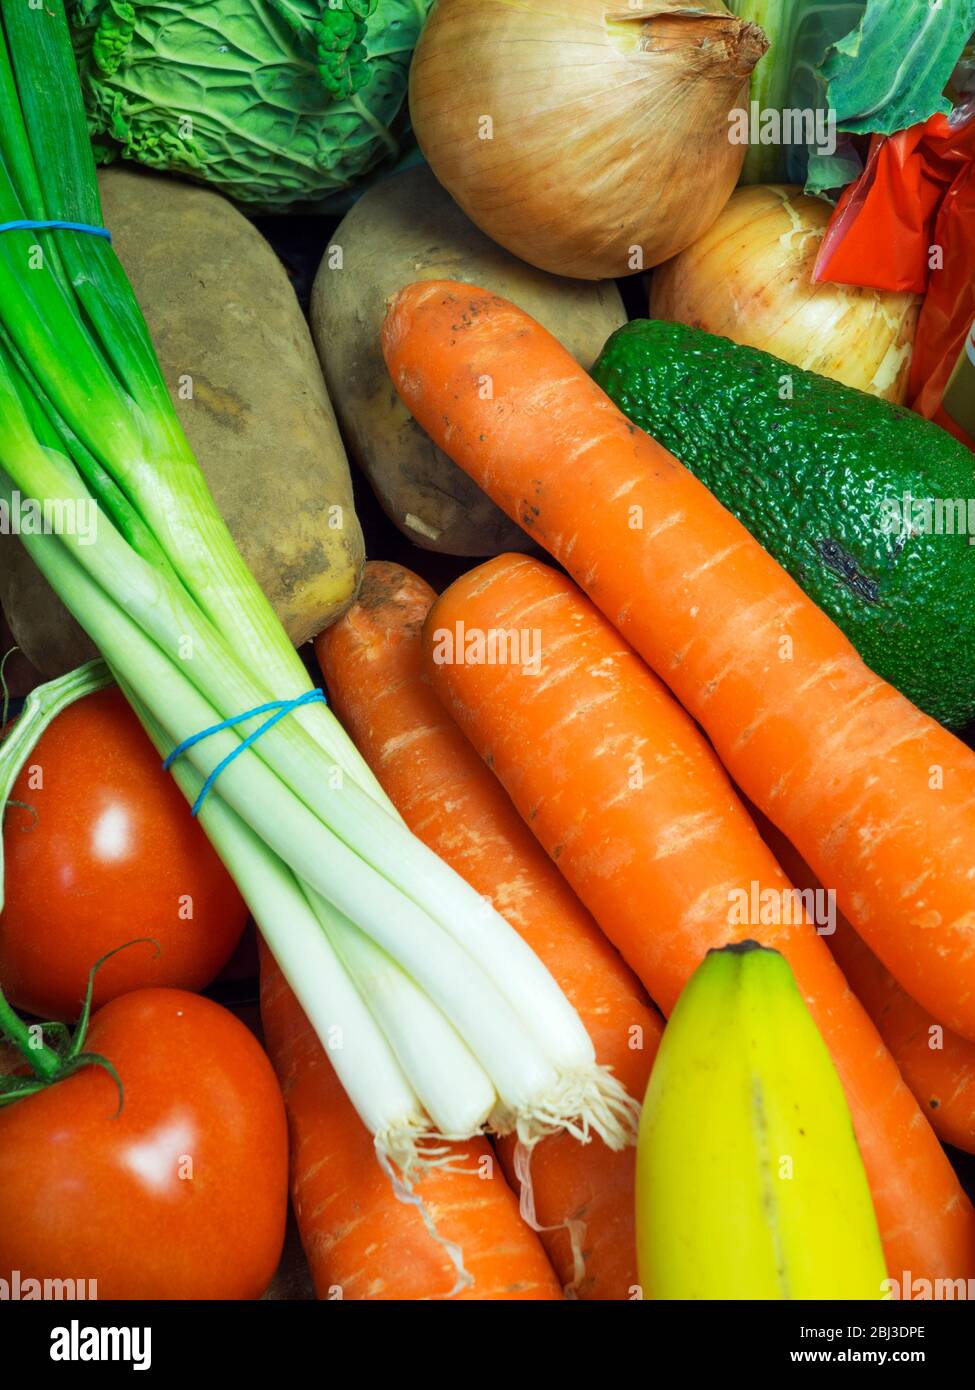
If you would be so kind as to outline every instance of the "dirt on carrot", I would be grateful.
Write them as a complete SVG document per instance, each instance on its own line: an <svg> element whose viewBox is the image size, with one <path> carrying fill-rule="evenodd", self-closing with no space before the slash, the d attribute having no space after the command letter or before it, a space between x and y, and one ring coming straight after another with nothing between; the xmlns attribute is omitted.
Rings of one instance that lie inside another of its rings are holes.
<svg viewBox="0 0 975 1390"><path fill-rule="evenodd" d="M706 488L668 452L629 422L553 337L513 304L468 286L442 280L409 286L391 304L384 327L384 351L393 382L411 413L442 448L563 565L701 724L735 781L799 849L822 883L835 888L843 912L906 990L947 1025L975 1041L975 754L868 670L846 638Z"/></svg>
<svg viewBox="0 0 975 1390"><path fill-rule="evenodd" d="M318 1299L512 1301L562 1299L561 1286L538 1238L519 1217L518 1204L487 1141L479 1139L449 1146L461 1161L462 1170L433 1170L414 1185L442 1241L455 1243L470 1280L463 1282L443 1245L429 1231L417 1206L397 1200L389 1177L376 1160L372 1139L347 1097L318 1038L263 942L261 948L261 1013L267 1048L285 1096L291 1144L291 1193L301 1239Z"/></svg>
<svg viewBox="0 0 975 1390"><path fill-rule="evenodd" d="M642 1099L662 1025L641 987L525 827L507 796L435 696L423 669L422 626L436 594L423 580L396 564L368 563L357 603L315 642L332 706L410 828L503 913L551 971L579 1013L593 1041L599 1062L612 1066L633 1096ZM566 1134L543 1140L531 1156L531 1187L542 1238L560 1276L577 1298L628 1299L637 1283L634 1230L634 1149L613 1153L597 1138L585 1146ZM519 1191L518 1157L513 1140L505 1139L497 1145L509 1181Z"/></svg>
<svg viewBox="0 0 975 1390"><path fill-rule="evenodd" d="M945 1155L864 1010L854 997L702 734L655 676L570 580L532 559L510 555L497 558L461 577L438 599L426 623L428 674L445 705L503 784L522 817L666 1014L708 949L751 936L784 952L836 1064L849 1102L870 1182L890 1272L912 1270L934 1279L975 1274L975 1216ZM540 655L534 671L518 660L480 660L470 637L493 632L510 652L513 635Z"/></svg>

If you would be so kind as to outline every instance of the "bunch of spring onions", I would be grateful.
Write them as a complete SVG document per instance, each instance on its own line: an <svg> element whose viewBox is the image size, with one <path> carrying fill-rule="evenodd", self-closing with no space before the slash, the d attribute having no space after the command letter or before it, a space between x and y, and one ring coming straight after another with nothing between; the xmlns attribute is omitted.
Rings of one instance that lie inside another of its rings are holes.
<svg viewBox="0 0 975 1390"><path fill-rule="evenodd" d="M287 714L223 769L200 808L200 821L230 870L383 1158L404 1174L437 1160L436 1136L466 1138L484 1128L515 1133L527 1145L562 1127L584 1139L593 1130L616 1148L632 1139L634 1102L596 1060L589 1036L554 980L505 919L409 832L327 708L310 702ZM134 295L107 239L81 231L24 229L0 232L0 493L57 502L59 508L98 503L97 539L86 546L69 532L22 537L35 562L93 640L163 756L196 733L270 702L295 699L311 689L305 669L234 546L178 424ZM0 223L59 219L96 227L102 222L95 173L61 0L0 0ZM172 767L185 796L194 801L210 773L265 720L262 715L198 741Z"/></svg>

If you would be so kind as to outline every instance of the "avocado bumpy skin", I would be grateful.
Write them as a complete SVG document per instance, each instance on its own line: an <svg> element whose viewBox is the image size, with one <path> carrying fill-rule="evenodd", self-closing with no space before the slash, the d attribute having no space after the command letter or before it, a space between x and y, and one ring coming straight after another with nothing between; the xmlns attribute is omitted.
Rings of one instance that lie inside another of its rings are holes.
<svg viewBox="0 0 975 1390"><path fill-rule="evenodd" d="M682 461L742 523L849 637L868 666L947 727L959 728L975 717L975 549L965 532L934 533L933 501L962 501L975 520L975 456L944 430L910 411L785 362L769 354L683 324L642 320L625 325L610 338L592 371L596 381L626 415Z"/></svg>

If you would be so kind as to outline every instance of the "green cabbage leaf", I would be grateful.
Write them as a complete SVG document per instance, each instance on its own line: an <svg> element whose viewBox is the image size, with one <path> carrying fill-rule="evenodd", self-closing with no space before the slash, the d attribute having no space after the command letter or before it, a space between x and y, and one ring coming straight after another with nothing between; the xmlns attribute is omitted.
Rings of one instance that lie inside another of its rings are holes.
<svg viewBox="0 0 975 1390"><path fill-rule="evenodd" d="M834 123L836 149L828 151L811 143L751 144L746 155L743 183L787 182L804 182L807 192L820 193L841 188L863 169L851 137L875 132L890 134L952 108L944 92L975 26L975 0L727 0L731 9L741 18L761 25L771 45L752 73L750 97L762 109L809 111Z"/></svg>
<svg viewBox="0 0 975 1390"><path fill-rule="evenodd" d="M869 0L859 26L834 44L821 67L830 105L836 110L839 127L846 132L891 134L926 120L937 112L949 114L953 104L942 94L975 26L975 0Z"/></svg>
<svg viewBox="0 0 975 1390"><path fill-rule="evenodd" d="M123 158L206 182L237 202L256 210L272 210L298 203L319 203L343 194L378 166L394 165L410 133L405 105L410 57L432 0L144 0L75 0L68 7L92 140L100 162Z"/></svg>

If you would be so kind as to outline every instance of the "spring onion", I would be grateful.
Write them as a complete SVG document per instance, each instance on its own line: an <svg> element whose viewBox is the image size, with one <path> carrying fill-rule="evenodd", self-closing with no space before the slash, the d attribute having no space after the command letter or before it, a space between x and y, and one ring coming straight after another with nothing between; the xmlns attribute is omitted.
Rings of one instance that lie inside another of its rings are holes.
<svg viewBox="0 0 975 1390"><path fill-rule="evenodd" d="M314 702L298 708L244 749L257 720L238 723L192 745L172 764L177 783L192 801L222 760L236 752L201 805L200 821L237 882L280 966L312 1022L381 1157L407 1176L414 1165L439 1161L434 1135L465 1138L485 1127L516 1134L525 1145L563 1128L584 1139L594 1130L613 1148L632 1141L635 1103L596 1058L582 1023L549 973L504 918L408 831L329 709ZM0 233L0 499L18 492L72 507L97 503L98 529L93 545L70 533L22 536L28 551L96 645L161 753L167 755L193 735L271 701L294 699L311 689L306 671L232 541L178 423L139 308L108 240L81 232L44 229ZM61 0L36 8L3 0L0 40L0 222L61 219L99 227L102 212Z"/></svg>

